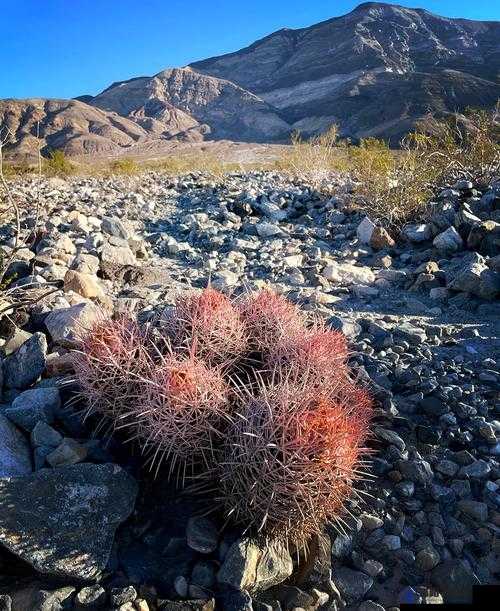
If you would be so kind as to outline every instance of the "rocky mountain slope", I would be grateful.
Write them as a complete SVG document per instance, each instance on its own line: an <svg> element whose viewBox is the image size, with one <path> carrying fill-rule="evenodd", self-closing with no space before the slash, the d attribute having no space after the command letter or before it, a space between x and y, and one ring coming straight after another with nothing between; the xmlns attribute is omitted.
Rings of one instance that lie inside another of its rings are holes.
<svg viewBox="0 0 500 611"><path fill-rule="evenodd" d="M240 51L191 64L196 70L235 82L255 93L281 111L292 126L307 132L323 129L333 122L339 123L344 133L353 136L367 136L398 137L411 127L415 119L429 111L451 111L468 106L492 106L500 96L500 23L444 18L420 9L409 9L394 5L369 2L360 5L349 14L298 30L282 29Z"/></svg>
<svg viewBox="0 0 500 611"><path fill-rule="evenodd" d="M394 143L429 111L444 113L463 109L467 106L491 108L500 97L500 22L473 21L440 17L424 10L372 2L362 4L346 15L298 30L282 29L237 52L197 62L188 67L165 70L152 77L141 77L114 84L95 97L84 95L76 101L0 101L0 128L10 126L17 140L10 147L12 154L21 155L34 150L33 138L40 113L44 144L48 147L62 148L69 154L141 154L173 141L195 142L224 139L242 142L286 142L292 130L298 129L306 135L322 131L334 122L339 124L343 135L355 138L370 136L384 137Z"/></svg>

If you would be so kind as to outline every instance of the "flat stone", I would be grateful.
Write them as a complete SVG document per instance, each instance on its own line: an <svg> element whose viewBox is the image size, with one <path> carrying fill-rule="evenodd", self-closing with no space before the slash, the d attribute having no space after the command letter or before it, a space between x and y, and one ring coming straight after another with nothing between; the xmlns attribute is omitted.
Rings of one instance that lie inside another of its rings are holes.
<svg viewBox="0 0 500 611"><path fill-rule="evenodd" d="M472 591L474 585L480 585L480 581L476 575L467 568L457 559L451 559L445 561L432 570L431 576L431 580L441 593L446 604L470 604L472 601Z"/></svg>
<svg viewBox="0 0 500 611"><path fill-rule="evenodd" d="M457 506L459 510L469 517L482 523L486 521L488 517L488 507L485 503L477 501L469 500L462 500L458 502Z"/></svg>
<svg viewBox="0 0 500 611"><path fill-rule="evenodd" d="M30 447L25 437L13 423L8 419L4 415L0 414L0 477L17 477L32 473L32 467Z"/></svg>
<svg viewBox="0 0 500 611"><path fill-rule="evenodd" d="M56 469L44 469L24 477L0 479L0 544L43 574L72 579L95 580L107 565L116 528L132 513L137 492L137 483L122 469L114 464L95 465L87 463Z"/></svg>
<svg viewBox="0 0 500 611"><path fill-rule="evenodd" d="M38 421L31 433L31 442L34 447L45 446L51 446L56 447L62 442L62 436L60 433L43 421Z"/></svg>
<svg viewBox="0 0 500 611"><path fill-rule="evenodd" d="M59 446L46 456L47 463L53 467L58 467L76 464L85 460L87 456L88 452L87 448L70 438L65 438Z"/></svg>
<svg viewBox="0 0 500 611"><path fill-rule="evenodd" d="M12 388L23 389L28 387L36 381L45 369L46 356L47 352L47 341L43 333L35 333L26 341L12 354L6 358L3 365L4 373L4 383L7 388Z"/></svg>
<svg viewBox="0 0 500 611"><path fill-rule="evenodd" d="M433 244L437 250L441 253L446 254L451 254L457 252L463 248L463 241L459 234L454 227L450 227L444 231L436 236L433 241Z"/></svg>
<svg viewBox="0 0 500 611"><path fill-rule="evenodd" d="M332 579L335 585L343 596L349 602L353 602L361 600L363 598L373 585L374 581L370 576L362 572L353 570L346 567L341 567L334 570L332 575Z"/></svg>
<svg viewBox="0 0 500 611"><path fill-rule="evenodd" d="M96 276L90 274L82 273L72 270L68 270L65 275L64 280L64 292L73 291L86 298L92 299L93 298L104 298L105 294Z"/></svg>
<svg viewBox="0 0 500 611"><path fill-rule="evenodd" d="M13 402L12 406L6 409L4 413L9 419L26 431L31 432L39 421L49 424L53 423L55 412L60 408L61 402L59 392L57 388L40 388L23 391Z"/></svg>

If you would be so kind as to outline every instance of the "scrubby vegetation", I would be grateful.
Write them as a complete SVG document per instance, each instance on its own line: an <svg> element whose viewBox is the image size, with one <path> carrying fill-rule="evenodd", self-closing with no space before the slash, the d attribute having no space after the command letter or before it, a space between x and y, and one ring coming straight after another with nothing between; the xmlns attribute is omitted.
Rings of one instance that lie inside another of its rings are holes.
<svg viewBox="0 0 500 611"><path fill-rule="evenodd" d="M292 138L290 151L285 154L277 166L281 169L292 172L298 178L309 182L316 188L327 193L336 185L336 175L347 174L355 180L354 199L356 206L389 225L400 226L410 220L425 217L427 205L435 189L453 181L460 177L487 181L498 174L500 166L500 137L499 106L491 111L468 109L462 114L454 114L441 119L430 115L420 121L415 130L402 139L399 150L391 150L384 141L373 138L362 139L357 145L338 139L338 129L333 125L327 133L306 141L296 134Z"/></svg>
<svg viewBox="0 0 500 611"><path fill-rule="evenodd" d="M64 152L58 149L49 152L48 158L44 160L43 167L44 173L48 176L66 176L75 173L76 167L67 158Z"/></svg>
<svg viewBox="0 0 500 611"><path fill-rule="evenodd" d="M74 358L76 376L86 407L116 429L125 429L149 456L156 472L163 467L183 482L191 473L215 481L218 501L225 515L258 535L303 544L327 522L341 520L344 505L352 493L354 482L360 478L371 416L371 402L367 393L352 383L347 365L347 346L343 335L307 318L296 305L268 290L235 301L211 288L182 298L147 330L141 330L135 321L126 318L101 320L82 337L81 349Z"/></svg>

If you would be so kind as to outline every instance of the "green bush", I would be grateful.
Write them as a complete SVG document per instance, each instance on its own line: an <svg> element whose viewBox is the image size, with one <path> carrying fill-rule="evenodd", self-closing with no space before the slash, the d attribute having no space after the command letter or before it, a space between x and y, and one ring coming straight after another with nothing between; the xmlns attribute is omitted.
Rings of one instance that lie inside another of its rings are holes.
<svg viewBox="0 0 500 611"><path fill-rule="evenodd" d="M76 169L74 165L67 159L63 151L57 149L50 152L48 159L45 160L44 167L44 172L49 176L66 176L74 173Z"/></svg>

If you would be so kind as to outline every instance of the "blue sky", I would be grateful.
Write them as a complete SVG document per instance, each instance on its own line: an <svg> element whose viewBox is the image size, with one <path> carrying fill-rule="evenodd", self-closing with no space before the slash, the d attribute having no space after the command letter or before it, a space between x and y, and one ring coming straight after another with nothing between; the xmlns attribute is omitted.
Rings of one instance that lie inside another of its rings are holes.
<svg viewBox="0 0 500 611"><path fill-rule="evenodd" d="M3 61L0 76L0 97L72 97L86 93L95 94L115 81L142 75L152 75L167 67L181 66L193 61L236 50L282 27L303 27L351 11L360 2L344 0L317 1L313 0L254 0L240 2L233 0L0 0L0 53ZM493 0L400 0L398 4L421 7L442 15L478 19L500 19L500 3Z"/></svg>

